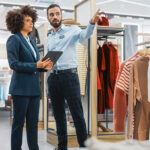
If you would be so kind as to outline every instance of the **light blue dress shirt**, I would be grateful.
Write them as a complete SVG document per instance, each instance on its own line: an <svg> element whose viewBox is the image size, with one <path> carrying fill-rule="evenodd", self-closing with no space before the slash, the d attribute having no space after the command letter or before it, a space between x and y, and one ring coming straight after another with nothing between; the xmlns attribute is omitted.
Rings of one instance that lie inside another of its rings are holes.
<svg viewBox="0 0 150 150"><path fill-rule="evenodd" d="M30 41L30 38L28 37L26 38L25 38L29 45L34 55L34 56L36 60L37 56L35 50Z"/></svg>
<svg viewBox="0 0 150 150"><path fill-rule="evenodd" d="M90 37L93 33L95 25L89 23L86 29L82 29L79 27L75 25L69 26L62 25L62 26L56 33L52 31L51 32L47 38L47 52L50 51L63 51L63 53L53 68L53 70L62 70L74 68L77 68L78 64L77 52L76 47L78 42L86 39L90 38Z"/></svg>

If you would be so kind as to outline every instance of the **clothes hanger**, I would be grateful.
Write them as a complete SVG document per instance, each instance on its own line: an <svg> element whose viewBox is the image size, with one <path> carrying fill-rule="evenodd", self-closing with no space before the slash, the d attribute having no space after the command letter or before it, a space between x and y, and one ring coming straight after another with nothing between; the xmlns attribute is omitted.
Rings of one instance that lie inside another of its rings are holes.
<svg viewBox="0 0 150 150"><path fill-rule="evenodd" d="M100 47L99 41L97 40L98 47Z"/></svg>
<svg viewBox="0 0 150 150"><path fill-rule="evenodd" d="M140 57L141 56L150 56L150 48L145 48L141 50L139 50Z"/></svg>
<svg viewBox="0 0 150 150"><path fill-rule="evenodd" d="M150 41L145 41L147 42L137 43L136 46L140 46L145 45L145 48L144 48L140 50L139 51L139 55L142 56L150 56L150 44L149 46L150 42Z"/></svg>

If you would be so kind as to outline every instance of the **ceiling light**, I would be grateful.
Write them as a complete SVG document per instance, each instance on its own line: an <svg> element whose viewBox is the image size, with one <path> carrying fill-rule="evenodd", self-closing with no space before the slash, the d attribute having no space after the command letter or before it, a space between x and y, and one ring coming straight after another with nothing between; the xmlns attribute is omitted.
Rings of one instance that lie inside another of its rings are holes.
<svg viewBox="0 0 150 150"><path fill-rule="evenodd" d="M97 2L96 5L100 5L109 3L115 1L113 0L108 0L101 2Z"/></svg>
<svg viewBox="0 0 150 150"><path fill-rule="evenodd" d="M120 16L116 15L114 15L114 18L120 18Z"/></svg>
<svg viewBox="0 0 150 150"><path fill-rule="evenodd" d="M4 8L4 5L0 5L0 8Z"/></svg>
<svg viewBox="0 0 150 150"><path fill-rule="evenodd" d="M19 9L21 7L17 6L14 6L11 8L15 9Z"/></svg>
<svg viewBox="0 0 150 150"><path fill-rule="evenodd" d="M130 16L125 17L128 19L134 19Z"/></svg>
<svg viewBox="0 0 150 150"><path fill-rule="evenodd" d="M139 20L143 20L145 19L140 17Z"/></svg>

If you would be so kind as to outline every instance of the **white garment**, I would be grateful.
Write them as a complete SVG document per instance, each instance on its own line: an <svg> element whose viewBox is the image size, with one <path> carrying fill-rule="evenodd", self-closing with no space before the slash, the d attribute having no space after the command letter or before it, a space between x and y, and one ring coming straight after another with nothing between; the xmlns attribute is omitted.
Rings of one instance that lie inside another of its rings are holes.
<svg viewBox="0 0 150 150"><path fill-rule="evenodd" d="M30 38L28 37L26 38L25 38L29 45L34 55L34 56L36 60L37 56L35 50L30 41Z"/></svg>
<svg viewBox="0 0 150 150"><path fill-rule="evenodd" d="M88 59L88 51L87 47L79 43L78 42L77 48L78 64L78 72L80 84L80 93L81 95L85 95L86 79L87 75Z"/></svg>

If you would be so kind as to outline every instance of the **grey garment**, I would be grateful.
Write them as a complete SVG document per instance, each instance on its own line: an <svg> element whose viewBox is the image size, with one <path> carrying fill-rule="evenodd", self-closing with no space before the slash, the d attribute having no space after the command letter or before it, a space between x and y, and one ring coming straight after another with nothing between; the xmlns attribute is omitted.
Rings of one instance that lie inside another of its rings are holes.
<svg viewBox="0 0 150 150"><path fill-rule="evenodd" d="M124 60L128 59L129 58L134 55L137 50L136 44L137 42L137 37L136 33L138 30L138 29L137 25L126 25L124 26L125 30L125 47L124 56Z"/></svg>
<svg viewBox="0 0 150 150"><path fill-rule="evenodd" d="M40 44L40 40L39 36L38 31L34 26L32 32L29 33L29 37L33 40L34 40L36 44Z"/></svg>
<svg viewBox="0 0 150 150"><path fill-rule="evenodd" d="M37 56L35 50L30 41L30 38L28 37L26 38L25 38L28 43L30 47L33 52L35 58L36 60Z"/></svg>

